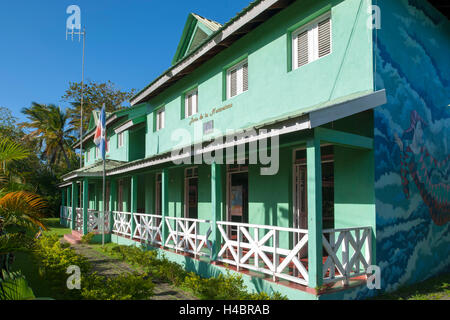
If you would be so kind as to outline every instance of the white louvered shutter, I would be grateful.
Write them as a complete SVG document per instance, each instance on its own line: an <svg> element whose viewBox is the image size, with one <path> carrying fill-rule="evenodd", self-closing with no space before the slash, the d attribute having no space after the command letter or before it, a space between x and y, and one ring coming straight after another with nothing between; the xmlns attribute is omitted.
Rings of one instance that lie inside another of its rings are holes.
<svg viewBox="0 0 450 320"><path fill-rule="evenodd" d="M298 35L297 38L297 67L303 66L309 62L308 51L309 53L308 38L308 30L306 30Z"/></svg>
<svg viewBox="0 0 450 320"><path fill-rule="evenodd" d="M247 91L248 89L248 63L245 63L242 68L243 76L243 90L241 91Z"/></svg>
<svg viewBox="0 0 450 320"><path fill-rule="evenodd" d="M331 20L332 19L328 18L327 19L323 21L318 24L318 54L319 58L324 56L330 53L331 51Z"/></svg>
<svg viewBox="0 0 450 320"><path fill-rule="evenodd" d="M236 70L232 70L230 74L230 97L232 97L236 95L237 93L237 70L235 69Z"/></svg>
<svg viewBox="0 0 450 320"><path fill-rule="evenodd" d="M192 94L191 94L187 96L187 117L191 116L193 113L192 109L193 107L192 98Z"/></svg>

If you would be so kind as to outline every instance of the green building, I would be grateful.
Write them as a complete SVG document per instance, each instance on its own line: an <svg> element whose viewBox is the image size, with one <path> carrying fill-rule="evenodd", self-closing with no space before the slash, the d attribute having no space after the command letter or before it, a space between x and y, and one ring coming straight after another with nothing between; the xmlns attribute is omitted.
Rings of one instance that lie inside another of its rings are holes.
<svg viewBox="0 0 450 320"><path fill-rule="evenodd" d="M448 19L427 1L367 0L256 0L224 25L194 14L189 14L171 66L130 100L133 107L107 114L106 201L102 201L102 161L93 139L98 113L92 115L89 130L83 137L84 167L65 175L61 184L62 194L61 221L75 230L69 241L89 232L101 233L101 212L106 206L105 237L107 241L151 248L205 277L228 269L242 273L247 285L254 290L279 291L293 299L359 299L421 280L450 268L449 197L448 155L450 67L446 54L450 48ZM369 265L381 268L381 290L371 289L366 285Z"/></svg>

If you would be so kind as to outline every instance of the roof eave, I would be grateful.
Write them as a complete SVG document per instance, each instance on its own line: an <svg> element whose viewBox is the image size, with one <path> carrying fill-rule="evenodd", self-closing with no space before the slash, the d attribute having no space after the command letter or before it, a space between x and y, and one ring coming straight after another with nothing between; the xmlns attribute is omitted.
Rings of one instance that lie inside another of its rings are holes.
<svg viewBox="0 0 450 320"><path fill-rule="evenodd" d="M198 48L175 64L132 98L129 103L133 106L139 103L147 101L159 92L163 90L172 83L177 81L194 70L200 65L211 58L219 52L230 46L233 42L237 40L254 28L268 19L273 15L286 7L294 1L292 0L257 0L242 11L234 18L220 28L209 37Z"/></svg>

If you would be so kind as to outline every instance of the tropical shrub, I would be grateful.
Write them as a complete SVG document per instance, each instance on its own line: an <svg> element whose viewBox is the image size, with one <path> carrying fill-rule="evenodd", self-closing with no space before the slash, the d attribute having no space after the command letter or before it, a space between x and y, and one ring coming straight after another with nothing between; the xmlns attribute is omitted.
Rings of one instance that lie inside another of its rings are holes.
<svg viewBox="0 0 450 320"><path fill-rule="evenodd" d="M42 235L36 242L34 250L34 256L39 269L40 276L46 281L50 282L50 285L57 295L65 298L72 297L77 297L77 290L68 290L66 282L69 275L66 273L69 266L74 265L80 267L81 274L85 274L89 272L91 267L87 259L75 253L73 249L61 244L59 237L56 235Z"/></svg>
<svg viewBox="0 0 450 320"><path fill-rule="evenodd" d="M95 273L82 278L81 296L85 299L94 300L140 300L147 299L153 295L154 285L150 277L146 274L140 274L136 273L128 274L121 274L115 277L111 277L107 278L103 276L100 276Z"/></svg>
<svg viewBox="0 0 450 320"><path fill-rule="evenodd" d="M271 295L264 292L256 293L249 293L240 274L231 274L227 269L225 275L220 273L217 277L203 278L192 272L186 277L183 286L189 289L202 299L215 300L286 300L287 298L276 291Z"/></svg>
<svg viewBox="0 0 450 320"><path fill-rule="evenodd" d="M91 243L92 240L95 235L95 233L94 232L91 232L87 233L88 234L82 236L81 241L83 244L87 244Z"/></svg>
<svg viewBox="0 0 450 320"><path fill-rule="evenodd" d="M2 272L2 277L0 277L0 300L26 300L35 299L34 293L30 287L29 287L24 275L21 274L21 272L8 272L4 269Z"/></svg>
<svg viewBox="0 0 450 320"><path fill-rule="evenodd" d="M276 292L271 295L263 292L259 293L249 293L240 274L233 274L227 270L225 275L220 273L217 277L203 278L192 272L187 272L182 265L176 263L169 260L165 257L158 257L156 251L145 251L140 248L131 246L119 245L109 249L109 253L120 259L125 261L141 269L150 274L155 278L172 284L190 291L202 299L231 300L283 300L287 298Z"/></svg>

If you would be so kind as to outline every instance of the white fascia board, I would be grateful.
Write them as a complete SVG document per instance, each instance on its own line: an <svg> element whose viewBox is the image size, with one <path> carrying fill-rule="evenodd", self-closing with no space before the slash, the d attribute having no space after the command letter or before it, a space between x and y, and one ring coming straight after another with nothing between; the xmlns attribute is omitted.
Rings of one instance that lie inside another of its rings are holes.
<svg viewBox="0 0 450 320"><path fill-rule="evenodd" d="M62 188L72 185L72 182L66 182L68 183L63 183L58 185L58 188Z"/></svg>
<svg viewBox="0 0 450 320"><path fill-rule="evenodd" d="M381 105L387 103L386 92L384 89L351 100L340 103L335 104L331 106L314 111L311 111L309 114L311 128L314 128L330 122L334 121L362 112L369 110Z"/></svg>
<svg viewBox="0 0 450 320"><path fill-rule="evenodd" d="M114 130L116 134L118 134L128 129L133 126L133 122L134 121L130 120Z"/></svg>

